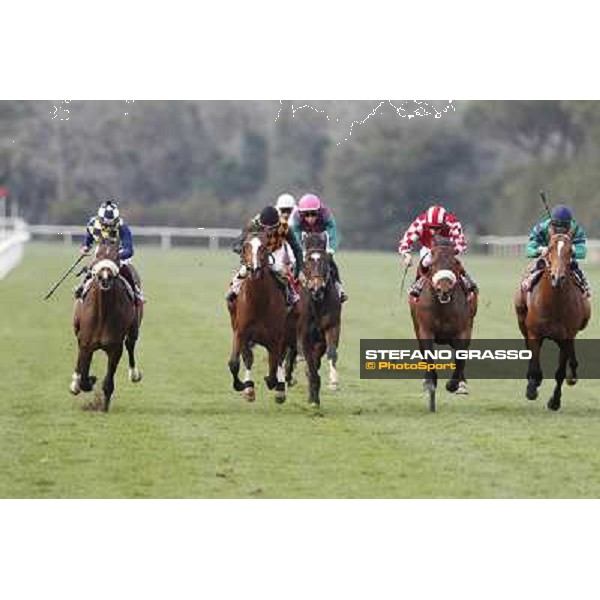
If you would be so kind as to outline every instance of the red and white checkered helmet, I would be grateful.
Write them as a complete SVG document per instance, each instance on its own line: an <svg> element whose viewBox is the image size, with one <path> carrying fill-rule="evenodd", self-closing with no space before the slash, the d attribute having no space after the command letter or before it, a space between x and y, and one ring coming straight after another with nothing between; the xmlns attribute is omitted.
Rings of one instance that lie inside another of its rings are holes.
<svg viewBox="0 0 600 600"><path fill-rule="evenodd" d="M444 208L438 205L433 205L427 209L426 213L426 217L425 224L430 227L439 227L445 224L447 212Z"/></svg>

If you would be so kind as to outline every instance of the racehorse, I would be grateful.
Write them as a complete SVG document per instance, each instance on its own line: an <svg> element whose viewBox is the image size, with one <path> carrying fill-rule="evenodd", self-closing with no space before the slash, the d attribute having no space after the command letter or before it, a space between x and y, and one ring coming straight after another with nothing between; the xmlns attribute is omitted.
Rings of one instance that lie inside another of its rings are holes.
<svg viewBox="0 0 600 600"><path fill-rule="evenodd" d="M298 322L298 337L302 345L309 383L309 402L316 406L320 406L320 388L321 382L319 372L322 356L326 353L329 364L329 387L333 390L338 389L337 360L337 348L339 343L341 323L341 306L333 275L330 259L326 251L327 243L326 234L311 233L304 237L305 258L303 270L301 274L300 308Z"/></svg>
<svg viewBox="0 0 600 600"><path fill-rule="evenodd" d="M270 252L268 235L264 232L248 234L243 242L241 256L246 274L239 293L235 301L228 303L233 333L232 352L228 363L233 379L233 386L236 391L243 391L246 398L252 402L255 398L254 382L250 379L253 362L252 345L259 344L267 349L269 360L269 372L265 379L268 389L276 389L275 399L277 403L284 403L286 398L283 362L288 338L287 320L288 316L285 296L269 267L273 259ZM240 353L247 369L243 383L239 378L240 361Z"/></svg>
<svg viewBox="0 0 600 600"><path fill-rule="evenodd" d="M552 395L547 404L548 408L555 411L560 409L561 404L562 386L566 376L567 362L570 370L567 385L575 385L577 381L577 361L574 341L577 333L585 328L591 315L590 302L578 288L571 273L570 266L572 258L572 241L570 235L563 233L555 233L550 238L546 259L547 264L536 286L528 293L519 288L515 298L515 307L520 330L525 339L526 346L532 353L527 372L527 380L526 397L531 400L536 399L543 376L540 364L540 353L544 338L551 339L559 346L558 368L555 373L556 384Z"/></svg>
<svg viewBox="0 0 600 600"><path fill-rule="evenodd" d="M415 333L421 353L427 350L433 350L434 344L447 344L456 350L468 348L470 344L474 319L477 309L477 298L475 294L468 295L460 281L460 265L455 254L453 243L445 238L435 237L431 250L432 263L427 273L423 273L425 284L419 298L409 297L410 309ZM465 377L465 359L456 359L456 367L446 384L446 388L450 393L467 394L468 390ZM436 402L437 374L436 370L427 370L425 377L424 386L429 395L429 406L431 413L436 411Z"/></svg>
<svg viewBox="0 0 600 600"><path fill-rule="evenodd" d="M135 306L133 291L124 278L120 275L119 245L105 242L98 246L95 259L90 266L92 276L82 298L75 301L73 317L74 332L78 340L78 357L70 388L72 394L92 391L97 378L89 373L91 363L94 352L101 349L108 355L107 371L102 386L102 392L98 394L96 403L90 404L87 408L108 410L114 389L114 378L125 344L129 359L129 379L136 384L141 380L142 374L136 365L135 356L135 348L143 315L143 305Z"/></svg>

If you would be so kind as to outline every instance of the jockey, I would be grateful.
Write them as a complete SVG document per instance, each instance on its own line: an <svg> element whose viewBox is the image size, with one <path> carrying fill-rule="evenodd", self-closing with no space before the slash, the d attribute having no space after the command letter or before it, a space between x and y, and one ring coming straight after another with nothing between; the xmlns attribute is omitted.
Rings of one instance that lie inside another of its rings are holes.
<svg viewBox="0 0 600 600"><path fill-rule="evenodd" d="M134 293L136 306L144 302L142 291L136 283L130 263L134 252L131 230L120 217L118 206L115 201L109 200L102 203L96 215L87 222L85 238L79 252L86 255L90 254L94 242L99 244L106 240L120 245L119 254L121 264L120 275L127 281ZM85 282L91 276L89 271L75 291L75 297L80 298L83 292Z"/></svg>
<svg viewBox="0 0 600 600"><path fill-rule="evenodd" d="M303 263L302 251L293 233L286 222L281 220L277 209L272 206L267 206L258 214L254 216L246 226L242 234L242 239L249 233L265 231L270 235L269 248L274 260L270 267L280 281L285 284L288 305L293 306L298 302L299 296L295 288L294 278L297 278ZM243 264L233 278L225 299L231 303L239 293L243 280L246 276L246 268ZM241 254L241 243L237 252Z"/></svg>
<svg viewBox="0 0 600 600"><path fill-rule="evenodd" d="M426 211L418 216L408 228L401 239L397 250L403 257L404 264L408 267L413 263L410 252L415 242L419 241L421 245L420 254L420 268L417 269L416 278L409 291L411 295L418 297L422 291L425 281L423 274L427 272L431 264L431 248L434 236L439 236L450 239L454 244L455 252L458 256L467 250L467 242L461 224L453 214L437 204L429 207ZM477 292L477 285L465 271L461 263L459 262L460 275L464 286L468 293Z"/></svg>
<svg viewBox="0 0 600 600"><path fill-rule="evenodd" d="M586 277L576 259L585 259L587 253L585 232L575 220L569 207L560 204L552 210L551 215L535 225L529 235L529 242L527 246L527 258L537 258L530 268L530 274L524 282L524 291L529 291L539 278L539 276L546 266L545 258L551 236L556 233L568 233L572 239L573 247L573 255L571 265L571 269L578 284L582 289L585 295L589 297L592 293Z"/></svg>
<svg viewBox="0 0 600 600"><path fill-rule="evenodd" d="M296 211L292 214L290 226L298 240L302 240L302 233L321 233L326 232L328 237L327 251L330 257L331 265L336 288L338 292L339 298L342 303L346 301L348 297L342 286L338 268L333 258L337 248L337 232L335 219L330 209L325 206L317 195L310 194L306 194L299 201Z"/></svg>
<svg viewBox="0 0 600 600"><path fill-rule="evenodd" d="M285 193L280 195L277 199L275 206L279 214L280 218L282 222L288 223L291 214L296 206L296 202L293 196L289 193Z"/></svg>

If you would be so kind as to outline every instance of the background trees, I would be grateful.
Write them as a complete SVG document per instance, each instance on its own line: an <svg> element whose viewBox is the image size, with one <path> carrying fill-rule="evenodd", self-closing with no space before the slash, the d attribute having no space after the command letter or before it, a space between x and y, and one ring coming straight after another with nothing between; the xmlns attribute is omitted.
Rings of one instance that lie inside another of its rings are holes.
<svg viewBox="0 0 600 600"><path fill-rule="evenodd" d="M429 202L438 200L457 212L471 232L525 233L533 220L543 214L537 195L543 186L554 200L571 203L590 235L600 235L600 105L596 102L560 101L489 101L418 104L412 101L343 101L183 102L65 101L28 102L4 101L0 103L0 185L7 186L19 200L22 214L32 222L83 223L100 199L111 196L120 199L128 219L134 223L210 226L237 226L253 212L283 191L320 193L336 212L344 245L369 248L392 248L401 227Z"/></svg>

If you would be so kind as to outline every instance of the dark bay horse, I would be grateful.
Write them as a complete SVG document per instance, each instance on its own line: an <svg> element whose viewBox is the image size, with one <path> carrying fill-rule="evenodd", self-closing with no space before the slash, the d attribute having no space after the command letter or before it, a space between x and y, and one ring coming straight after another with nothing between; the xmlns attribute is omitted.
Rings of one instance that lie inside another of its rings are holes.
<svg viewBox="0 0 600 600"><path fill-rule="evenodd" d="M236 300L228 304L233 332L232 352L228 363L233 379L233 386L236 391L243 391L249 402L255 399L254 384L250 376L253 363L252 345L259 344L267 349L269 360L269 372L265 379L268 389L276 389L275 399L278 404L286 401L285 379L283 363L288 339L288 312L284 293L270 270L272 258L269 249L269 239L265 232L247 234L242 245L242 262L247 273ZM241 354L247 371L243 382L239 379L240 361Z"/></svg>
<svg viewBox="0 0 600 600"><path fill-rule="evenodd" d="M477 297L473 295L469 296L460 282L460 265L456 257L453 242L444 238L435 238L431 249L432 263L425 277L425 284L419 298L409 297L410 308L415 334L419 344L420 351L433 350L434 344L447 344L456 350L469 348L474 320L477 308ZM465 359L456 359L456 367L445 388L451 393L468 394L465 376ZM433 413L436 409L435 395L438 377L435 370L427 370L425 377L424 386L429 395L429 407Z"/></svg>
<svg viewBox="0 0 600 600"><path fill-rule="evenodd" d="M335 283L330 259L326 251L327 239L326 234L309 234L304 238L305 256L304 266L301 275L302 287L300 293L300 307L298 321L298 338L301 343L305 360L309 384L309 403L320 406L320 388L321 382L319 372L322 357L326 353L329 364L329 387L334 390L338 388L338 377L336 367L341 325L341 305Z"/></svg>
<svg viewBox="0 0 600 600"><path fill-rule="evenodd" d="M78 341L78 357L70 388L73 395L93 390L96 379L89 371L93 355L96 350L103 350L108 356L107 371L96 403L88 407L108 411L114 388L114 378L125 344L129 358L129 379L135 383L141 380L142 374L136 365L135 356L135 349L143 314L143 305L136 306L133 298L124 279L119 275L120 265L118 244L103 243L99 245L95 258L90 267L92 276L87 291L82 298L75 301L73 320L74 331Z"/></svg>
<svg viewBox="0 0 600 600"><path fill-rule="evenodd" d="M588 299L577 286L570 269L572 257L572 240L568 234L556 233L550 237L546 260L547 264L537 285L528 293L519 288L515 298L515 307L520 330L525 339L526 346L532 353L527 373L526 397L531 400L536 399L543 376L540 364L540 352L544 338L552 340L559 346L559 361L555 376L556 385L547 406L552 410L559 410L561 405L562 385L566 376L567 362L570 370L567 385L574 385L577 381L577 363L574 340L578 332L585 328L591 315L591 307Z"/></svg>

